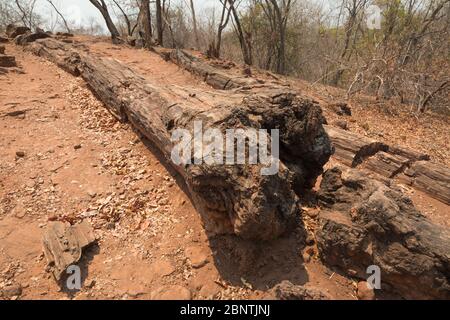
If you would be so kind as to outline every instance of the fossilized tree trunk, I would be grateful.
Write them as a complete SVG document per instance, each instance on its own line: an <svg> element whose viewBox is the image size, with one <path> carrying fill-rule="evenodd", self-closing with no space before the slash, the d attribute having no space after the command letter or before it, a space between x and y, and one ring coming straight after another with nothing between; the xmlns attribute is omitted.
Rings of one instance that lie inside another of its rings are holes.
<svg viewBox="0 0 450 320"><path fill-rule="evenodd" d="M374 265L381 269L381 288L400 293L404 297L413 299L434 298L450 299L450 229L434 224L413 207L411 200L393 187L389 187L378 181L368 178L360 170L332 168L324 174L319 195L323 208L319 216L321 228L316 235L321 259L327 264L338 268L349 275L363 279L368 279L367 268Z"/></svg>
<svg viewBox="0 0 450 320"><path fill-rule="evenodd" d="M113 59L94 57L78 52L71 47L51 39L38 40L30 47L33 52L54 62L75 75L80 75L109 110L122 121L128 121L156 146L183 178L190 191L195 204L203 214L208 228L214 225L219 232L233 232L244 238L269 240L280 235L289 228L298 212L297 199L305 188L311 188L332 152L329 140L322 126L323 119L320 107L311 101L299 97L283 88L258 88L253 91L238 92L207 92L193 88L174 86L159 87L157 83L151 83L126 66ZM279 172L273 175L261 175L262 164L224 165L193 164L181 165L175 164L170 160L174 142L170 141L174 129L186 129L192 133L194 121L202 121L203 129L216 128L223 134L228 128L280 129L280 157Z"/></svg>
<svg viewBox="0 0 450 320"><path fill-rule="evenodd" d="M450 169L446 166L431 162L429 156L419 152L394 145L390 145L368 138L364 136L340 129L325 124L324 127L331 140L335 150L334 157L339 161L347 166L367 169L387 178L398 178L400 182L405 183L417 189L422 191L446 204L450 204Z"/></svg>

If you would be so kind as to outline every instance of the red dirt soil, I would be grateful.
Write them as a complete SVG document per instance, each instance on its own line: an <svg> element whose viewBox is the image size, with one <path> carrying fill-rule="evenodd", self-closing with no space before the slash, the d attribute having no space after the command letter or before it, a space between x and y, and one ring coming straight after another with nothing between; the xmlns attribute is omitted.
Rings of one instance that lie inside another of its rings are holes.
<svg viewBox="0 0 450 320"><path fill-rule="evenodd" d="M167 164L162 161L160 155L128 125L117 122L91 93L80 79L74 78L55 66L12 45L6 45L7 52L15 56L25 74L11 73L0 77L0 275L0 288L12 284L20 284L23 289L20 299L143 299L160 298L162 291L170 291L164 298L221 299L260 299L267 296L270 288L284 280L318 287L337 299L356 299L356 281L334 273L320 263L315 247L305 248L295 232L272 243L253 244L228 236L213 236L205 233L201 219L184 190L184 186ZM67 292L58 285L46 268L41 241L44 229L48 222L56 220L75 222L85 219L92 223L99 243L86 250L80 263L83 271L83 289L76 293ZM80 38L92 53L117 59L127 64L146 77L162 86L183 86L212 91L201 80L151 52L112 45L99 39ZM412 190L416 205L437 222L448 225L449 207ZM310 232L315 228L314 209L308 209L304 223ZM7 112L25 110L22 116L7 116ZM311 261L304 261L305 250L313 253ZM448 154L443 154L441 161L448 164Z"/></svg>

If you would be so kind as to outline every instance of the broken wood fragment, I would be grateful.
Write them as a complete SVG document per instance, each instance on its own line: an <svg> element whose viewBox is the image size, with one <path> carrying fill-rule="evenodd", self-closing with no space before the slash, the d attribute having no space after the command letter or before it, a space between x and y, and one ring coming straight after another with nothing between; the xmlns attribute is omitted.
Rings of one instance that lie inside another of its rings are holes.
<svg viewBox="0 0 450 320"><path fill-rule="evenodd" d="M450 205L450 169L442 165L427 161L417 161L404 171L404 174L399 176L399 180L405 182L413 187L426 193L434 198L439 200L449 205Z"/></svg>
<svg viewBox="0 0 450 320"><path fill-rule="evenodd" d="M380 151L388 151L388 146L380 142L351 132L327 125L324 126L324 127L331 140L333 145L335 148L335 152L334 157L346 165L351 167L355 167L364 161L363 160L375 154Z"/></svg>
<svg viewBox="0 0 450 320"><path fill-rule="evenodd" d="M23 26L17 26L13 24L9 24L6 28L6 35L11 39L13 39L20 35L30 32L32 31L27 27Z"/></svg>
<svg viewBox="0 0 450 320"><path fill-rule="evenodd" d="M444 166L428 161L430 157L423 153L417 151L394 145L388 145L355 133L350 132L327 125L323 125L330 138L335 149L334 157L339 161L344 164L351 167L361 167L367 169L387 178L399 178L399 181L406 183L449 205L450 203L450 169Z"/></svg>
<svg viewBox="0 0 450 320"><path fill-rule="evenodd" d="M178 49L169 50L165 49L159 49L158 47L157 51L165 60L169 60L197 76L200 76L204 81L215 89L226 90L234 89L242 87L250 87L261 83L256 79L243 76L238 77L222 71L212 66L206 62L195 56L190 54L184 50Z"/></svg>
<svg viewBox="0 0 450 320"><path fill-rule="evenodd" d="M450 229L434 224L417 210L410 199L403 195L399 188L389 187L378 181L368 178L365 173L355 169L332 168L324 173L320 188L319 195L322 206L319 217L320 229L316 234L320 258L323 262L340 270L351 276L366 280L369 275L366 270L371 266L379 267L381 272L381 289L396 292L408 299L450 299Z"/></svg>
<svg viewBox="0 0 450 320"><path fill-rule="evenodd" d="M11 67L16 67L17 65L16 61L14 56L0 54L0 67L10 68Z"/></svg>
<svg viewBox="0 0 450 320"><path fill-rule="evenodd" d="M388 178L394 178L398 174L402 172L406 169L410 162L408 158L403 157L399 155L394 155L381 151L369 158L363 163L362 167Z"/></svg>
<svg viewBox="0 0 450 320"><path fill-rule="evenodd" d="M70 225L69 223L57 222L50 222L43 236L43 247L45 256L54 276L56 280L60 280L69 266L76 264L81 258L82 254L82 250L91 244L96 241L93 229L89 223L85 221L75 225Z"/></svg>

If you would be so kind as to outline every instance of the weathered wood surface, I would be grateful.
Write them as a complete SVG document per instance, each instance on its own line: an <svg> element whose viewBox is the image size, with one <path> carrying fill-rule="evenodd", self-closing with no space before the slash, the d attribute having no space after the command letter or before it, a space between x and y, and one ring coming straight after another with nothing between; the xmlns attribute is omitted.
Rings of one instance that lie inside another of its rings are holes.
<svg viewBox="0 0 450 320"><path fill-rule="evenodd" d="M251 87L259 84L262 82L252 78L241 76L236 76L212 66L203 60L196 57L181 49L168 50L166 49L157 48L155 49L165 60L169 60L190 72L202 78L209 85L216 89L227 90L245 87Z"/></svg>
<svg viewBox="0 0 450 320"><path fill-rule="evenodd" d="M319 106L313 102L277 88L251 91L244 94L238 92L210 93L189 87L169 86L159 87L157 82L152 83L116 60L92 56L73 49L73 47L51 39L41 39L32 44L29 49L36 54L52 61L71 73L82 77L97 96L116 117L123 121L128 121L156 146L183 178L199 211L203 213L206 226L218 232L232 232L244 238L268 240L279 236L289 228L298 212L296 191L299 195L306 188L311 188L332 153L331 144L322 126L324 120ZM216 128L223 134L228 128L280 129L280 161L278 174L266 176L261 175L262 165L214 165L200 164L176 165L169 159L174 145L170 138L174 129L184 129L193 132L193 121L202 121L203 129Z"/></svg>
<svg viewBox="0 0 450 320"><path fill-rule="evenodd" d="M12 67L16 67L17 65L16 61L14 56L7 55L1 54L0 55L0 67L4 67L7 68Z"/></svg>
<svg viewBox="0 0 450 320"><path fill-rule="evenodd" d="M43 236L43 246L45 255L49 266L52 270L54 277L59 281L64 275L68 267L77 263L81 258L83 249L96 241L93 229L86 221L80 223L75 225L70 225L69 223L57 222L50 222Z"/></svg>
<svg viewBox="0 0 450 320"><path fill-rule="evenodd" d="M406 298L419 299L437 298L442 299L450 299L450 230L434 224L414 208L411 200L403 195L401 191L387 186L376 180L367 178L366 174L356 169L345 169L333 168L324 173L319 195L323 208L319 216L320 222L320 229L316 234L320 256L326 264L336 267L347 274L364 280L368 278L367 267L374 265L381 269L381 284L383 290L394 291Z"/></svg>
<svg viewBox="0 0 450 320"><path fill-rule="evenodd" d="M397 155L408 159L412 161L417 161L426 160L426 161L430 160L430 156L426 154L410 149L395 145L389 145L389 153L393 155Z"/></svg>
<svg viewBox="0 0 450 320"><path fill-rule="evenodd" d="M398 180L426 193L432 197L445 203L450 205L450 169L442 165L431 162L429 156L417 151L398 146L385 144L358 134L327 125L324 127L331 140L335 150L334 157L340 162L351 167L360 167L374 172L386 178L398 178Z"/></svg>
<svg viewBox="0 0 450 320"><path fill-rule="evenodd" d="M339 161L350 167L355 167L364 161L363 160L375 154L380 151L388 151L388 146L375 140L340 129L325 124L325 129L331 140L335 149L334 157Z"/></svg>
<svg viewBox="0 0 450 320"><path fill-rule="evenodd" d="M381 151L375 154L374 156L370 157L363 163L362 167L388 178L393 178L405 170L411 161L410 159L403 157L399 155L394 155Z"/></svg>
<svg viewBox="0 0 450 320"><path fill-rule="evenodd" d="M37 32L33 33L29 32L21 35L19 35L14 39L14 43L17 45L25 45L28 43L34 42L35 41L39 39L50 38L51 36L50 34L43 32Z"/></svg>
<svg viewBox="0 0 450 320"><path fill-rule="evenodd" d="M402 173L416 161L430 161L429 155L396 145L389 145L370 138L328 125L323 125L335 148L334 158L346 165L352 167L356 167L362 164L364 168L374 172L386 178L394 178L399 175L412 186L447 204L450 204L450 192L448 168L429 162L426 170L422 165L417 173L413 173L410 168L409 178ZM195 75L201 76L205 82L215 88L222 89L235 89L256 86L264 82L255 78L235 77L231 73L213 66L205 60L196 57L182 50L174 50L158 49L158 53L165 58L184 68ZM338 103L330 106L339 114L351 115L351 111L346 103ZM433 181L430 177L438 180Z"/></svg>
<svg viewBox="0 0 450 320"><path fill-rule="evenodd" d="M17 26L13 24L11 24L6 27L6 35L11 39L13 39L20 35L30 32L32 31L27 27L23 26Z"/></svg>
<svg viewBox="0 0 450 320"><path fill-rule="evenodd" d="M417 161L404 171L404 173L399 176L400 181L403 181L417 189L422 191L447 204L450 204L450 169L441 165L427 161Z"/></svg>

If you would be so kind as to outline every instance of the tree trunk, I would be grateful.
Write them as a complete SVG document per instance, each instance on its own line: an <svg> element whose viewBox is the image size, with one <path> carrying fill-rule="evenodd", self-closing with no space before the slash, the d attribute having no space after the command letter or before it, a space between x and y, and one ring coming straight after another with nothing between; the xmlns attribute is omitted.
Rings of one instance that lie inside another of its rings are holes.
<svg viewBox="0 0 450 320"><path fill-rule="evenodd" d="M131 25L131 22L128 16L125 11L119 3L115 0L113 0L114 4L118 7L122 14L125 20L125 22L127 26L127 33L131 38L133 31L133 29Z"/></svg>
<svg viewBox="0 0 450 320"><path fill-rule="evenodd" d="M75 51L72 47L50 39L36 41L30 48L35 54L50 59L83 78L96 95L114 115L123 121L127 120L153 144L167 159L171 159L172 151L175 145L171 137L175 129L184 129L193 134L194 121L201 121L204 129L216 129L223 135L226 129L280 128L280 159L278 172L272 175L261 175L263 164L219 165L200 161L202 152L190 155L196 164L181 164L168 160L185 182L196 206L203 215L207 228L219 232L233 232L243 238L265 240L276 238L289 229L298 213L296 190L299 194L304 188L311 188L331 153L331 147L322 126L323 119L320 108L313 102L299 97L282 87L272 87L256 88L245 94L215 91L197 90L191 87L168 86L160 87L158 81L150 83L126 66L115 60L89 56ZM261 137L272 138L266 133L261 133Z"/></svg>
<svg viewBox="0 0 450 320"><path fill-rule="evenodd" d="M140 10L142 10L142 27L144 31L144 35L145 47L147 48L151 48L153 44L152 35L151 15L150 10L150 1L148 0L142 0L141 6Z"/></svg>
<svg viewBox="0 0 450 320"><path fill-rule="evenodd" d="M198 31L197 26L197 22L195 10L194 4L193 0L190 0L191 14L192 12L193 26L194 33L196 48L198 50L200 50L200 44Z"/></svg>
<svg viewBox="0 0 450 320"><path fill-rule="evenodd" d="M156 0L156 20L157 36L158 44L161 46L163 46L163 24L162 9L161 0Z"/></svg>
<svg viewBox="0 0 450 320"><path fill-rule="evenodd" d="M234 0L229 0L230 4L230 8L232 12L236 27L241 48L243 55L244 63L248 65L252 65L253 63L251 48L248 41L241 24L239 16L236 9L234 5Z"/></svg>
<svg viewBox="0 0 450 320"><path fill-rule="evenodd" d="M120 34L112 20L112 19L110 15L106 4L104 0L100 0L100 2L97 1L99 0L89 0L100 12L102 15L106 23L108 29L111 35L111 36L113 43L120 43Z"/></svg>

